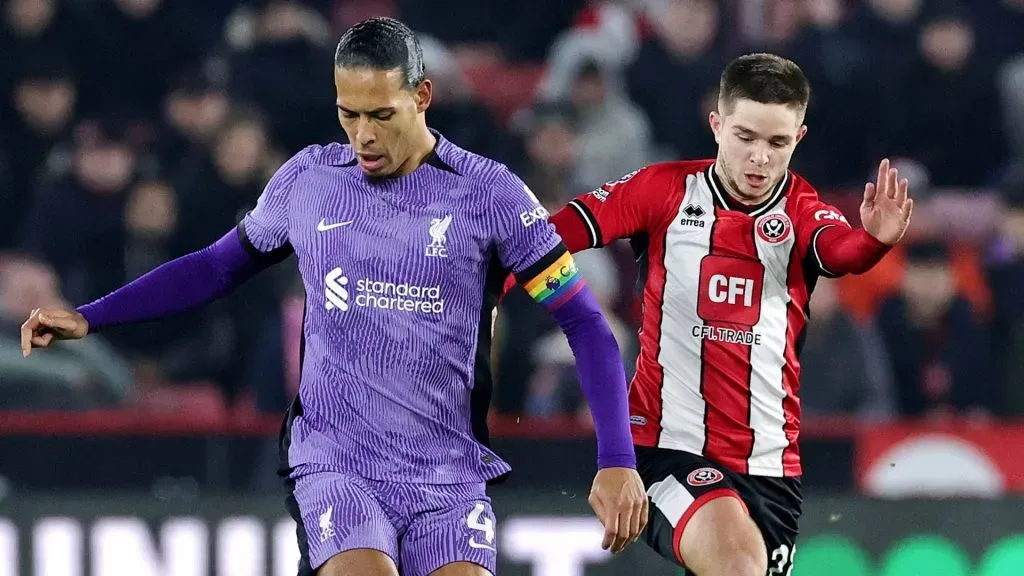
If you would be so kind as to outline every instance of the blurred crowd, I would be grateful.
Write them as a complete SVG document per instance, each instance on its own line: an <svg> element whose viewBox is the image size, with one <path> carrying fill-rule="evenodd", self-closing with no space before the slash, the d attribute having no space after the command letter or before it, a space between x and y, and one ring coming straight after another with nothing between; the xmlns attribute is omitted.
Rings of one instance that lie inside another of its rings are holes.
<svg viewBox="0 0 1024 576"><path fill-rule="evenodd" d="M228 410L280 412L296 389L303 290L291 261L262 274L227 299L177 318L114 330L23 360L18 346L18 326L34 306L87 303L170 259L211 244L251 208L275 169L304 145L345 139L336 120L331 66L334 43L343 29L372 14L401 17L420 34L436 95L427 120L453 142L511 165L553 212L570 198L653 161L714 156L716 147L707 124L722 66L739 53L766 50L793 58L813 84L807 134L792 165L855 221L859 192L882 156L894 158L918 199L913 236L867 276L819 283L812 302L812 322L803 349L805 413L873 418L960 414L979 418L1024 415L1024 257L1024 0L279 0L1 0L0 5L0 333L0 407L21 409L130 407L215 414ZM573 414L586 421L568 345L546 313L517 290L504 301L496 330L497 411L536 416ZM639 312L634 265L628 244L578 255L582 272L606 309L629 367L634 363Z"/></svg>

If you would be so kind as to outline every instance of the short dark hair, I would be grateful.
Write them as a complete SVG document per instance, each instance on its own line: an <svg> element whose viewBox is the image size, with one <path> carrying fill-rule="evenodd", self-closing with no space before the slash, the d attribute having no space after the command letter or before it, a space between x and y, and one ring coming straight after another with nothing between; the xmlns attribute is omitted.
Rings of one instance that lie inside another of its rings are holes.
<svg viewBox="0 0 1024 576"><path fill-rule="evenodd" d="M386 17L374 17L358 23L347 30L342 36L337 47L335 57L335 68L368 68L376 70L392 70L398 68L402 70L404 88L413 88L419 85L425 78L422 48L414 32L403 23L395 19Z"/></svg>
<svg viewBox="0 0 1024 576"><path fill-rule="evenodd" d="M742 98L765 104L779 104L806 109L810 98L810 88L808 80L798 65L790 60L773 54L763 53L755 53L738 57L727 65L721 76L719 90L719 98L725 107L731 107L736 100Z"/></svg>

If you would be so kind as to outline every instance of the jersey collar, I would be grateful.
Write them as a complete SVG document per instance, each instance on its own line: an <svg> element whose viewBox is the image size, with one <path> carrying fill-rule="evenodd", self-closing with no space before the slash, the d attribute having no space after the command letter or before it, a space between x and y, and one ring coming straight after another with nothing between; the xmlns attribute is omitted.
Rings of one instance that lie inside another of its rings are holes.
<svg viewBox="0 0 1024 576"><path fill-rule="evenodd" d="M711 164L704 173L705 180L712 193L715 206L723 209L741 211L753 217L759 216L771 211L786 194L792 179L788 170L784 174L783 178L779 181L767 199L756 205L746 205L736 201L728 194L726 188L714 171L715 164Z"/></svg>

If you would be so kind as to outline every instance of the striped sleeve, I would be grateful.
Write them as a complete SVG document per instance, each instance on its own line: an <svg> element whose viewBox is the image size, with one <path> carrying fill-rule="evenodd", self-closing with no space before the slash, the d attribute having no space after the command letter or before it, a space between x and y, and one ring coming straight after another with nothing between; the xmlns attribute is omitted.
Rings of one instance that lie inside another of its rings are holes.
<svg viewBox="0 0 1024 576"><path fill-rule="evenodd" d="M245 215L239 223L238 229L243 245L252 256L259 260L279 261L293 252L289 236L289 207L292 190L300 174L308 167L310 158L321 147L313 145L299 152L282 165L267 184L260 196L254 209Z"/></svg>
<svg viewBox="0 0 1024 576"><path fill-rule="evenodd" d="M589 249L602 247L615 240L629 238L650 228L661 199L668 197L665 179L666 172L653 167L646 167L626 175L616 181L607 183L596 189L573 199L561 212L566 219L565 213L571 213L581 222L585 231Z"/></svg>

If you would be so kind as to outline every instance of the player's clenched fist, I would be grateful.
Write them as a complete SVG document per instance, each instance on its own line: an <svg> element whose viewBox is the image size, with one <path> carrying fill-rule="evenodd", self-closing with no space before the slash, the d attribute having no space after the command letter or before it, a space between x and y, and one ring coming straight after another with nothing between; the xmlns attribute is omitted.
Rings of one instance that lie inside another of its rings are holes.
<svg viewBox="0 0 1024 576"><path fill-rule="evenodd" d="M33 347L47 347L55 340L81 339L88 334L88 322L79 312L50 308L34 309L30 316L21 327L21 344L24 357L29 356Z"/></svg>
<svg viewBox="0 0 1024 576"><path fill-rule="evenodd" d="M648 521L648 500L639 474L633 468L611 467L600 470L595 478L588 501L606 530L601 547L616 555L640 536Z"/></svg>

